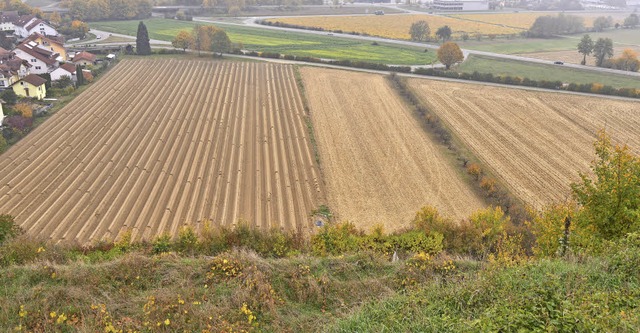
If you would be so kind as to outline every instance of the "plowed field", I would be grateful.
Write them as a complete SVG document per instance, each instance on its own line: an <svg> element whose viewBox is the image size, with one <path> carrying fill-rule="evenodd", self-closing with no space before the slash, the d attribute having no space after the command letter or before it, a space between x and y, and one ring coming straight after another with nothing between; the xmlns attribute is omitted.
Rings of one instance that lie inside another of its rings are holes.
<svg viewBox="0 0 640 333"><path fill-rule="evenodd" d="M640 152L640 103L602 98L578 96L467 84L413 79L410 87L420 94L426 104L443 119L461 140L474 151L476 156L492 169L514 193L526 202L536 207L554 201L568 198L570 182L578 180L578 171L588 172L590 163L595 157L593 145L598 131L605 128L615 141L628 144L634 151Z"/></svg>
<svg viewBox="0 0 640 333"><path fill-rule="evenodd" d="M134 239L149 239L163 233L176 234L180 226L210 220L215 225L230 225L241 220L263 227L300 228L310 226L310 211L319 205L323 194L306 129L301 99L291 66L267 64L168 60L128 60L122 62L107 75L0 157L0 212L14 215L22 228L32 235L55 240L86 242L102 239L113 239L123 230L130 229Z"/></svg>
<svg viewBox="0 0 640 333"><path fill-rule="evenodd" d="M329 204L340 220L347 220L366 230L376 224L384 225L386 230L395 230L408 225L418 209L427 204L435 206L444 214L454 217L465 217L484 205L461 179L439 146L433 144L395 92L387 83L385 78L379 75L303 67L302 72L321 158L320 163L326 182Z"/></svg>

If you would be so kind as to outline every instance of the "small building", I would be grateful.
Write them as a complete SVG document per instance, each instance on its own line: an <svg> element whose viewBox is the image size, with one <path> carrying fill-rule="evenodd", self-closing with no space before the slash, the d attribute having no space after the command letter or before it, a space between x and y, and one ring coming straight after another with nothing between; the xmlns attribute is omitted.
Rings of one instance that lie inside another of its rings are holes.
<svg viewBox="0 0 640 333"><path fill-rule="evenodd" d="M489 0L435 0L433 3L433 9L441 11L484 11L489 10Z"/></svg>
<svg viewBox="0 0 640 333"><path fill-rule="evenodd" d="M46 89L45 84L47 81L43 78L37 75L33 74L29 74L21 80L13 85L12 87L16 95L24 97L35 98L42 101L46 96Z"/></svg>
<svg viewBox="0 0 640 333"><path fill-rule="evenodd" d="M14 51L17 57L28 61L32 66L31 73L38 74L42 74L49 73L58 68L60 63L63 59L59 54L50 50L45 47L40 45L34 41L28 41L28 42L19 44Z"/></svg>
<svg viewBox="0 0 640 333"><path fill-rule="evenodd" d="M59 65L61 66L57 69L50 73L52 82L53 81L57 81L61 79L62 77L67 76L75 83L77 81L76 72L76 66L73 66L75 65L68 63L64 63L66 64Z"/></svg>
<svg viewBox="0 0 640 333"><path fill-rule="evenodd" d="M17 11L2 11L4 12L0 12L0 31L14 31L15 28L14 23L15 21L19 20L19 15Z"/></svg>
<svg viewBox="0 0 640 333"><path fill-rule="evenodd" d="M28 62L18 58L13 58L15 59L0 60L0 90L4 90L28 75L30 66Z"/></svg>
<svg viewBox="0 0 640 333"><path fill-rule="evenodd" d="M97 59L96 55L93 54L85 51L83 51L78 53L72 58L72 63L76 65L87 66L92 66L96 64Z"/></svg>

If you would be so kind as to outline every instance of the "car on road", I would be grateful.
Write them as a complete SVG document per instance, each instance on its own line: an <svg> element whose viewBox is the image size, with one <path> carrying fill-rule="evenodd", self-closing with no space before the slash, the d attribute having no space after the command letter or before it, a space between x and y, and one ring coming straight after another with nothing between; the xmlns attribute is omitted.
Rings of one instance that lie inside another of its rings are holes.
<svg viewBox="0 0 640 333"><path fill-rule="evenodd" d="M561 61L555 61L554 64L557 65L562 65L565 63Z"/></svg>

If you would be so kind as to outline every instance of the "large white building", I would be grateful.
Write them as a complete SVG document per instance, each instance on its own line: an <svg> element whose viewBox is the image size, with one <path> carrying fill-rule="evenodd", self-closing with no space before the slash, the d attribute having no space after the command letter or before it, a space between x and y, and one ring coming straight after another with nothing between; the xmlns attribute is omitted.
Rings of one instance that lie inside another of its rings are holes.
<svg viewBox="0 0 640 333"><path fill-rule="evenodd" d="M489 0L435 0L433 3L433 9L441 11L482 11L489 10Z"/></svg>

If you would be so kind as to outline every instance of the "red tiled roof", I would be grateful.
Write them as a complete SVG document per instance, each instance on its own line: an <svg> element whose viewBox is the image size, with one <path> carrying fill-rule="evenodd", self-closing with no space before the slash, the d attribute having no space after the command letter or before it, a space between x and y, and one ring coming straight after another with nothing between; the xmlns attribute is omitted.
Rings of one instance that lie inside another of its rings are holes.
<svg viewBox="0 0 640 333"><path fill-rule="evenodd" d="M95 62L97 57L93 54L85 51L83 51L77 54L73 57L73 61L74 63L82 60L86 60L91 62Z"/></svg>
<svg viewBox="0 0 640 333"><path fill-rule="evenodd" d="M42 85L46 83L46 79L34 74L30 74L25 77L22 80L29 83L30 84L36 86L36 87Z"/></svg>
<svg viewBox="0 0 640 333"><path fill-rule="evenodd" d="M21 16L13 23L17 26L25 27L29 22L30 21L36 17L33 15L23 15Z"/></svg>
<svg viewBox="0 0 640 333"><path fill-rule="evenodd" d="M48 25L48 23L40 19L37 19L24 28L28 31L29 31L38 25L38 24L43 23L47 25Z"/></svg>
<svg viewBox="0 0 640 333"><path fill-rule="evenodd" d="M76 66L73 65L69 63L64 63L66 64L63 64L59 67L61 68L72 74L76 72Z"/></svg>
<svg viewBox="0 0 640 333"><path fill-rule="evenodd" d="M56 58L60 55L59 54L36 46L32 47L26 43L22 43L16 47L16 48L21 50L30 55L44 62L48 65L52 65L57 62Z"/></svg>
<svg viewBox="0 0 640 333"><path fill-rule="evenodd" d="M47 42L51 44L57 44L62 47L64 46L64 42L61 42L60 40L52 38L48 36L45 36L37 32L34 32L23 41L22 43L27 43L30 41L35 41L40 38L44 41L42 42Z"/></svg>

